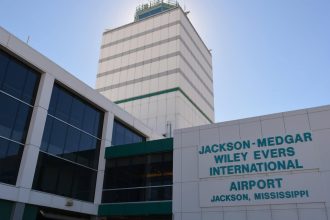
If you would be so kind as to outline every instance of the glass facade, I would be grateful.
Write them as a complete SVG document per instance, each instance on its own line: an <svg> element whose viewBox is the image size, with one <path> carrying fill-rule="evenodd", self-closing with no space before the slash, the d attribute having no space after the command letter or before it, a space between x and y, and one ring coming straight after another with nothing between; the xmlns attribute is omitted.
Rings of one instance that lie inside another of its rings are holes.
<svg viewBox="0 0 330 220"><path fill-rule="evenodd" d="M163 153L156 153L138 156L119 158L114 158L106 161L106 166L104 180L102 202L105 203L127 202L146 201L172 200L172 181L173 163L172 152L165 152Z"/></svg>
<svg viewBox="0 0 330 220"><path fill-rule="evenodd" d="M35 175L34 179L33 188L38 190L65 196L91 202L94 200L94 195L99 157L100 144L101 140L103 119L103 113L99 110L59 85L55 84L53 90L44 131Z"/></svg>
<svg viewBox="0 0 330 220"><path fill-rule="evenodd" d="M0 101L1 105L0 112L0 182L11 184L16 184L17 177L29 125L40 78L40 73L39 73L22 62L0 49Z"/></svg>
<svg viewBox="0 0 330 220"><path fill-rule="evenodd" d="M114 121L112 139L112 145L120 145L129 144L146 141L146 138L142 135L138 133L132 129L125 125L119 121L115 119Z"/></svg>

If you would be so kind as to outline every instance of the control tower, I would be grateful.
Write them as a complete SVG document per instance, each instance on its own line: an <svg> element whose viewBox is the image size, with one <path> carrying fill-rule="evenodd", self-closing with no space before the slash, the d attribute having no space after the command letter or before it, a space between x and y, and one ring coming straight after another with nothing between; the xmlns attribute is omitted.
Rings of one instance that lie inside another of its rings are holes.
<svg viewBox="0 0 330 220"><path fill-rule="evenodd" d="M212 55L183 10L177 2L163 1L152 1L148 3L140 5L136 9L134 22L106 31L103 34L96 85L96 89L105 96L165 136L170 136L173 129L202 125L214 122L214 99L213 88Z"/></svg>

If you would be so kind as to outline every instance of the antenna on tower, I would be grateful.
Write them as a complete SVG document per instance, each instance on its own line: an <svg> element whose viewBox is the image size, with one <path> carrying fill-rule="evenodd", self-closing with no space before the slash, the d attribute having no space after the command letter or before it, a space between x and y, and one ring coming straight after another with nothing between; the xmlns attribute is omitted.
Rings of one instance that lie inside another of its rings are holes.
<svg viewBox="0 0 330 220"><path fill-rule="evenodd" d="M29 34L27 38L26 44L29 44L30 36Z"/></svg>
<svg viewBox="0 0 330 220"><path fill-rule="evenodd" d="M186 10L188 9L187 8L185 2L184 5L183 10L186 15L187 15L191 12Z"/></svg>

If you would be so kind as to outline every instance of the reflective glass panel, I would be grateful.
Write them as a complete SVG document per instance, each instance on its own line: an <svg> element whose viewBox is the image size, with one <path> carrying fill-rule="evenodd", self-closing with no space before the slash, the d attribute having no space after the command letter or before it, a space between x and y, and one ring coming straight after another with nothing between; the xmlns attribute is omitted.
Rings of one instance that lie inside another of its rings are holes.
<svg viewBox="0 0 330 220"><path fill-rule="evenodd" d="M0 89L5 92L29 104L33 105L39 81L40 75L34 70L20 61L13 57L0 50Z"/></svg>
<svg viewBox="0 0 330 220"><path fill-rule="evenodd" d="M128 202L145 201L171 200L172 196L172 189L173 163L172 152L164 152L162 153L147 154L145 155L110 159L106 161L106 165L103 188L104 189L102 199L102 203Z"/></svg>
<svg viewBox="0 0 330 220"><path fill-rule="evenodd" d="M90 134L99 138L101 138L102 129L103 113L99 110L90 104L79 97L75 95L66 89L55 83L53 90L51 99L48 113Z"/></svg>
<svg viewBox="0 0 330 220"><path fill-rule="evenodd" d="M41 150L53 155L55 155L69 160L80 164L86 166L96 169L98 164L98 159L100 143L100 140L78 129L55 118L48 116L46 123L42 140Z"/></svg>
<svg viewBox="0 0 330 220"><path fill-rule="evenodd" d="M23 150L23 145L18 144L14 142L1 138L0 139L0 182L3 182L9 184L15 184L19 169L22 154Z"/></svg>
<svg viewBox="0 0 330 220"><path fill-rule="evenodd" d="M142 135L138 133L132 129L125 125L119 121L115 119L114 121L113 130L112 141L112 145L120 145L136 143L146 141L146 138Z"/></svg>
<svg viewBox="0 0 330 220"><path fill-rule="evenodd" d="M97 171L86 168L65 160L40 152L36 171L33 185L33 189L73 198L92 202L94 199L94 194L96 181L96 177Z"/></svg>

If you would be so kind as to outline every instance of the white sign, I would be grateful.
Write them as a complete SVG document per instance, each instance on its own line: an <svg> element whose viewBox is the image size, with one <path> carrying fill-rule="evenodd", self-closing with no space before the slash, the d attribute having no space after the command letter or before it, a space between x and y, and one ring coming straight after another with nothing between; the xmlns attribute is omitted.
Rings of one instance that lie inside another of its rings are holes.
<svg viewBox="0 0 330 220"><path fill-rule="evenodd" d="M277 136L259 138L255 140L240 140L223 143L216 143L201 145L198 148L199 172L199 178L219 177L226 176L243 175L274 172L291 171L319 168L319 162L316 158L317 151L313 144L313 137L311 132L303 132L303 133L279 135Z"/></svg>
<svg viewBox="0 0 330 220"><path fill-rule="evenodd" d="M282 175L273 175L262 177L241 178L237 179L227 178L223 180L216 180L202 181L199 183L200 203L200 207L225 206L250 205L273 204L298 203L313 202L324 202L325 200L322 192L322 188L320 178L320 174L315 172L316 173L305 173Z"/></svg>

